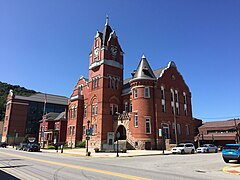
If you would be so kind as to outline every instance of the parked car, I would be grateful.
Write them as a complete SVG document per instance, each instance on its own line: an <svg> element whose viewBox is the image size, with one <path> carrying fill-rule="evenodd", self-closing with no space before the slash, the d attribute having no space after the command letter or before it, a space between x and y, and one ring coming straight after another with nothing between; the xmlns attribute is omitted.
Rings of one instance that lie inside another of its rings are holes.
<svg viewBox="0 0 240 180"><path fill-rule="evenodd" d="M223 147L222 154L223 160L227 163L231 160L237 160L239 164L240 162L240 144L227 144Z"/></svg>
<svg viewBox="0 0 240 180"><path fill-rule="evenodd" d="M207 153L212 152L217 153L218 151L218 147L214 146L216 145L210 144L203 144L202 146L197 148L197 153Z"/></svg>
<svg viewBox="0 0 240 180"><path fill-rule="evenodd" d="M35 143L29 143L25 146L24 146L23 150L26 151L30 152L31 151L35 151L36 152L40 151L40 145Z"/></svg>
<svg viewBox="0 0 240 180"><path fill-rule="evenodd" d="M8 145L6 142L0 142L0 147L6 148Z"/></svg>
<svg viewBox="0 0 240 180"><path fill-rule="evenodd" d="M23 150L27 145L27 143L20 143L20 144L16 146L16 150Z"/></svg>
<svg viewBox="0 0 240 180"><path fill-rule="evenodd" d="M190 153L194 154L195 152L195 146L191 143L181 143L175 147L171 149L171 152L174 154L179 153L183 154L186 153Z"/></svg>

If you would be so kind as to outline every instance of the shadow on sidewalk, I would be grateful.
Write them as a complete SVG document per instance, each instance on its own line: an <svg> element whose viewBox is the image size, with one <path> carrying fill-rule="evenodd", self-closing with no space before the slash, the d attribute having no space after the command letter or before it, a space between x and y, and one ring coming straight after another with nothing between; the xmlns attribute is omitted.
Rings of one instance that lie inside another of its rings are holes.
<svg viewBox="0 0 240 180"><path fill-rule="evenodd" d="M0 179L5 180L20 180L20 179L13 176L5 172L0 170Z"/></svg>

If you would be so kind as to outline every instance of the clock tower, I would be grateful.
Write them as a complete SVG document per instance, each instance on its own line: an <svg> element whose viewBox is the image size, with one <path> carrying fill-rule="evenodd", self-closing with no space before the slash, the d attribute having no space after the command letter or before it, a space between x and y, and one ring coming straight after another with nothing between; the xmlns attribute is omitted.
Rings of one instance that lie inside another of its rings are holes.
<svg viewBox="0 0 240 180"><path fill-rule="evenodd" d="M123 83L123 52L118 41L118 38L115 31L110 27L107 16L105 25L102 32L97 31L94 40L91 52L89 58L90 58L89 73L89 90L87 104L86 103L87 111L87 116L84 121L85 127L87 127L87 121L88 121L93 130L93 134L91 138L89 146L97 147L101 148L103 144L107 144L107 134L110 132L114 132L113 125L113 118L116 113L121 111L121 98Z"/></svg>

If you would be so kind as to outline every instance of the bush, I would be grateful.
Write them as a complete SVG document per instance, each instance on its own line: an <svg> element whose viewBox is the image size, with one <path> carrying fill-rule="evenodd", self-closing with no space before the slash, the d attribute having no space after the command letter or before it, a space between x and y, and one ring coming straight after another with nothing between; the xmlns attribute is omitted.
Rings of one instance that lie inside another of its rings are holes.
<svg viewBox="0 0 240 180"><path fill-rule="evenodd" d="M49 148L47 149L55 149L55 146L51 145L47 147Z"/></svg>
<svg viewBox="0 0 240 180"><path fill-rule="evenodd" d="M99 148L94 148L95 152L96 153L100 151Z"/></svg>
<svg viewBox="0 0 240 180"><path fill-rule="evenodd" d="M126 153L127 151L126 147L125 149L124 147L122 150L123 153Z"/></svg>
<svg viewBox="0 0 240 180"><path fill-rule="evenodd" d="M81 141L77 142L76 147L85 148L85 144L86 144L85 140L83 141Z"/></svg>

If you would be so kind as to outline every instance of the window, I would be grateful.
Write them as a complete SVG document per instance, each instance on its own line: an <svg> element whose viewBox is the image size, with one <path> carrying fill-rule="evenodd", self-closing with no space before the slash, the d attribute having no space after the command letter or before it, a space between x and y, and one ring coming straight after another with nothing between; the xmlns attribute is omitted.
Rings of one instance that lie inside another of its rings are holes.
<svg viewBox="0 0 240 180"><path fill-rule="evenodd" d="M162 102L162 112L166 112L165 103Z"/></svg>
<svg viewBox="0 0 240 180"><path fill-rule="evenodd" d="M177 130L179 135L181 135L181 128L180 124L177 124Z"/></svg>
<svg viewBox="0 0 240 180"><path fill-rule="evenodd" d="M145 87L144 90L144 96L145 98L149 98L150 96L150 91L149 87Z"/></svg>
<svg viewBox="0 0 240 180"><path fill-rule="evenodd" d="M125 102L125 108L124 106L125 112L128 112L128 107L129 109L128 104L128 102Z"/></svg>
<svg viewBox="0 0 240 180"><path fill-rule="evenodd" d="M108 88L112 87L111 86L111 76L108 76Z"/></svg>
<svg viewBox="0 0 240 180"><path fill-rule="evenodd" d="M111 87L113 89L114 89L115 83L115 78L112 78Z"/></svg>
<svg viewBox="0 0 240 180"><path fill-rule="evenodd" d="M130 104L129 111L132 112L132 101L130 101Z"/></svg>
<svg viewBox="0 0 240 180"><path fill-rule="evenodd" d="M114 104L110 104L110 115L115 115L116 112L118 112L118 105Z"/></svg>
<svg viewBox="0 0 240 180"><path fill-rule="evenodd" d="M137 98L138 95L137 88L134 88L134 98Z"/></svg>
<svg viewBox="0 0 240 180"><path fill-rule="evenodd" d="M74 107L73 112L73 118L76 118L76 115L77 111L76 113L77 109L78 108Z"/></svg>
<svg viewBox="0 0 240 180"><path fill-rule="evenodd" d="M74 126L70 126L70 132L69 130L70 134L70 135L74 135L74 131L75 127Z"/></svg>
<svg viewBox="0 0 240 180"><path fill-rule="evenodd" d="M119 81L116 77L116 81L115 86L116 84L115 88L118 89L119 83Z"/></svg>
<svg viewBox="0 0 240 180"><path fill-rule="evenodd" d="M173 103L174 99L174 93L172 88L171 90L171 100Z"/></svg>
<svg viewBox="0 0 240 180"><path fill-rule="evenodd" d="M91 106L92 112L92 117L95 113L95 106L93 105Z"/></svg>
<svg viewBox="0 0 240 180"><path fill-rule="evenodd" d="M186 104L186 94L187 93L183 92L184 100L184 104Z"/></svg>
<svg viewBox="0 0 240 180"><path fill-rule="evenodd" d="M190 125L186 125L186 135L190 135L189 126Z"/></svg>
<svg viewBox="0 0 240 180"><path fill-rule="evenodd" d="M174 107L173 103L171 107L172 109L172 114L174 114Z"/></svg>
<svg viewBox="0 0 240 180"><path fill-rule="evenodd" d="M86 133L85 131L86 127L84 125L83 128L83 135L87 134Z"/></svg>
<svg viewBox="0 0 240 180"><path fill-rule="evenodd" d="M176 106L176 114L179 115L179 107L177 103Z"/></svg>
<svg viewBox="0 0 240 180"><path fill-rule="evenodd" d="M134 114L134 126L137 127L138 127L138 113L136 111Z"/></svg>
<svg viewBox="0 0 240 180"><path fill-rule="evenodd" d="M99 114L98 113L98 105L96 103L95 108L95 115Z"/></svg>
<svg viewBox="0 0 240 180"><path fill-rule="evenodd" d="M82 84L78 86L78 95L82 95L83 93L82 94L83 89L83 85Z"/></svg>
<svg viewBox="0 0 240 180"><path fill-rule="evenodd" d="M185 103L184 105L184 113L186 117L187 115L187 107Z"/></svg>
<svg viewBox="0 0 240 180"><path fill-rule="evenodd" d="M172 126L173 134L176 134L175 127L175 123L173 123Z"/></svg>
<svg viewBox="0 0 240 180"><path fill-rule="evenodd" d="M179 91L175 90L175 101L178 102L178 92Z"/></svg>
<svg viewBox="0 0 240 180"><path fill-rule="evenodd" d="M161 97L164 101L165 97L165 93L164 88L165 87L161 86Z"/></svg>
<svg viewBox="0 0 240 180"><path fill-rule="evenodd" d="M96 134L97 132L97 124L93 124L92 130L92 134Z"/></svg>
<svg viewBox="0 0 240 180"><path fill-rule="evenodd" d="M150 118L146 118L146 134L150 134L151 132L151 125Z"/></svg>

